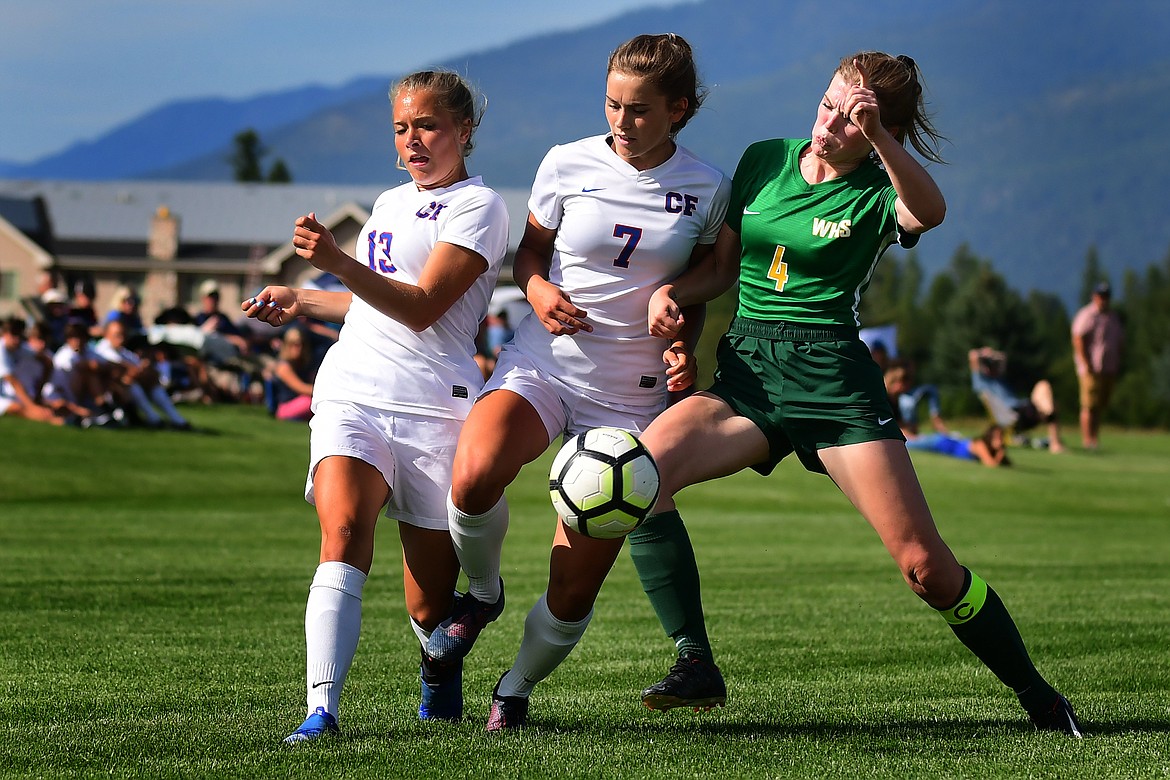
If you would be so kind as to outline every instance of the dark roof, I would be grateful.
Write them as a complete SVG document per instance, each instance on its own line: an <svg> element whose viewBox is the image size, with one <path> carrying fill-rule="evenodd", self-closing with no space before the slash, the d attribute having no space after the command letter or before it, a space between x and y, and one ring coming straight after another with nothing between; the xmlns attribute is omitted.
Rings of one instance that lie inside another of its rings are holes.
<svg viewBox="0 0 1170 780"><path fill-rule="evenodd" d="M54 252L52 229L44 199L40 196L31 197L17 197L0 195L0 217L8 222L43 249L50 253Z"/></svg>

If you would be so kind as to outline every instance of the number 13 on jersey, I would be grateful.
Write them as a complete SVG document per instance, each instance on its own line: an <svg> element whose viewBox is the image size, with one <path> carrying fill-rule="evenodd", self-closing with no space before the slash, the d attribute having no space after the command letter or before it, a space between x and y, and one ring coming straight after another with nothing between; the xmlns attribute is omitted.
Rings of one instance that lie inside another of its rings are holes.
<svg viewBox="0 0 1170 780"><path fill-rule="evenodd" d="M788 266L782 259L786 249L782 246L777 246L774 255L767 277L775 281L775 288L777 292L782 291L788 279Z"/></svg>

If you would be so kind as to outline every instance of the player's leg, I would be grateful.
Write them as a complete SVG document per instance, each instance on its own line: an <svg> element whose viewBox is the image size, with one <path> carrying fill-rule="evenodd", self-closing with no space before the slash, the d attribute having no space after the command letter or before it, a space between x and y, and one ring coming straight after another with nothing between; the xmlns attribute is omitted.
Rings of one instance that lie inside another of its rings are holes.
<svg viewBox="0 0 1170 780"><path fill-rule="evenodd" d="M687 486L737 472L768 457L769 447L766 437L753 423L734 414L724 400L699 392L663 412L640 437L658 463L661 480L660 499L653 512L630 536L630 553L642 585L664 629L674 642L679 659L666 677L643 692L643 703L655 710L681 706L708 707L725 703L726 687L715 663L704 620L699 574L691 540L674 502L674 495ZM705 453L701 458L693 457L696 452Z"/></svg>
<svg viewBox="0 0 1170 780"><path fill-rule="evenodd" d="M315 468L312 481L314 498L322 533L320 560L307 599L305 625L306 647L307 706L309 715L304 724L286 739L286 743L305 741L336 732L339 703L342 688L356 652L360 632L362 591L372 564L375 524L390 492L383 474L372 465L354 457L330 456L321 460Z"/></svg>
<svg viewBox="0 0 1170 780"><path fill-rule="evenodd" d="M403 552L404 586L407 611L413 628L420 641L421 659L420 665L421 699L418 714L422 720L458 720L462 715L463 704L462 687L462 658L446 663L427 655L426 645L435 627L452 612L459 571L459 564L448 532L398 522Z"/></svg>
<svg viewBox="0 0 1170 780"><path fill-rule="evenodd" d="M567 528L558 521L550 559L549 587L527 616L520 648L513 665L500 679L493 693L487 730L493 731L523 726L527 717L527 701L536 685L545 679L565 660L582 637L591 619L596 598L621 549L624 539L592 539Z"/></svg>
<svg viewBox="0 0 1170 780"><path fill-rule="evenodd" d="M1033 665L1012 618L994 590L958 562L937 531L905 446L898 440L883 440L823 449L818 452L829 475L873 527L899 567L908 585L921 599L940 612L958 638L1006 685L1015 692L1036 726L1080 736L1079 725L1067 702L1046 682Z"/></svg>
<svg viewBox="0 0 1170 780"><path fill-rule="evenodd" d="M468 593L458 601L451 616L440 624L432 634L427 650L433 657L448 660L466 656L485 625L498 617L504 606L502 582L499 575L503 542L507 531L509 516L504 492L523 466L540 456L548 447L549 435L540 415L529 401L511 390L501 389L490 393L476 402L463 426L453 464L451 490L448 502L448 526L461 567L468 577Z"/></svg>

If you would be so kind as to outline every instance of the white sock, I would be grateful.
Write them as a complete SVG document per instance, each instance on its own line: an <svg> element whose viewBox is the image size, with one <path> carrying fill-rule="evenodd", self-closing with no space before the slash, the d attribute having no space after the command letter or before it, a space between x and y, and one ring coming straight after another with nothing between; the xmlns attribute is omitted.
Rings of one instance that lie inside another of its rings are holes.
<svg viewBox="0 0 1170 780"><path fill-rule="evenodd" d="M544 593L526 617L522 642L513 666L500 682L499 693L503 696L530 696L536 684L548 677L571 652L583 635L593 615L592 611L581 621L571 623L562 621L553 616L547 605L547 593Z"/></svg>
<svg viewBox="0 0 1170 780"><path fill-rule="evenodd" d="M357 650L361 621L361 597L367 575L356 568L341 562L324 562L318 566L310 589L306 608L305 627L307 655L307 711L310 715L320 706L337 718L341 690Z"/></svg>
<svg viewBox="0 0 1170 780"><path fill-rule="evenodd" d="M157 385L150 390L150 397L156 407L162 410L173 423L182 425L187 422L180 414L174 405L169 395L161 385Z"/></svg>
<svg viewBox="0 0 1170 780"><path fill-rule="evenodd" d="M412 629L418 638L423 649L425 650L430 636L432 632L425 629L411 617L408 618Z"/></svg>
<svg viewBox="0 0 1170 780"><path fill-rule="evenodd" d="M135 406L139 413L145 418L148 423L153 424L161 422L161 418L152 407L146 394L142 387L136 383L132 383L128 385L128 389Z"/></svg>
<svg viewBox="0 0 1170 780"><path fill-rule="evenodd" d="M479 601L493 605L500 597L500 571L503 543L509 524L509 515L507 501L503 496L488 512L480 515L469 515L456 508L449 492L447 498L448 526L461 567L468 577L469 591Z"/></svg>

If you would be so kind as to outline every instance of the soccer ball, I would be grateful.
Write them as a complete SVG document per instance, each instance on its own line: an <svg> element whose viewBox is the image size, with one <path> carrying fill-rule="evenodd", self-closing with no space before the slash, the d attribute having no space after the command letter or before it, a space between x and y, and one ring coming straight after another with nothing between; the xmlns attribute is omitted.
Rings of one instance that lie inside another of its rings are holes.
<svg viewBox="0 0 1170 780"><path fill-rule="evenodd" d="M586 536L602 539L615 539L628 534L643 521L655 504L659 493L659 472L648 450L629 432L614 428L595 428L569 439L555 457L551 468L549 486L553 506L568 527Z"/></svg>

